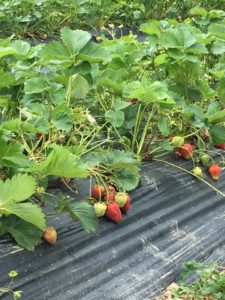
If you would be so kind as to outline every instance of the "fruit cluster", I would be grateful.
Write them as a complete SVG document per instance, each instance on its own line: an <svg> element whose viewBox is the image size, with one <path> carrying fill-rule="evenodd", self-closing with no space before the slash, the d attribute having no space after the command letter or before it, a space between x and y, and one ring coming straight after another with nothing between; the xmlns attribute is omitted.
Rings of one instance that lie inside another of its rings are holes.
<svg viewBox="0 0 225 300"><path fill-rule="evenodd" d="M92 188L91 195L94 199L94 207L96 214L97 217L101 217L105 215L108 218L113 221L117 223L121 221L122 221L123 217L121 211L126 212L129 210L130 206L130 196L125 192L118 192L115 187L110 185L105 187L102 185L94 185Z"/></svg>
<svg viewBox="0 0 225 300"><path fill-rule="evenodd" d="M183 159L188 159L192 158L194 162L194 159L193 155L194 153L194 147L189 143L185 143L185 141L183 137L177 136L175 136L170 139L171 144L175 147L179 156L185 158ZM208 172L211 177L213 180L217 180L220 178L221 174L221 167L217 164L213 162L210 162L211 158L208 154L205 153L200 155L199 160L202 164L203 166L208 168ZM196 166L192 171L193 174L198 177L203 178L203 173L202 169L198 166ZM221 149L225 149L225 144L218 144L214 147Z"/></svg>

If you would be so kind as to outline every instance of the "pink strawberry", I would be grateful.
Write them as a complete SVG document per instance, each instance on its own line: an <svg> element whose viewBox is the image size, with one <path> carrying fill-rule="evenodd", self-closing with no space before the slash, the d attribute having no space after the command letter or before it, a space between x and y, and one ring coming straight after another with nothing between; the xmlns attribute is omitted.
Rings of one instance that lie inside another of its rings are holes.
<svg viewBox="0 0 225 300"><path fill-rule="evenodd" d="M91 196L97 199L101 198L104 194L105 193L105 189L103 185L95 185L92 187Z"/></svg>
<svg viewBox="0 0 225 300"><path fill-rule="evenodd" d="M184 143L182 147L178 147L177 149L180 155L186 159L189 159L192 155L193 149L192 145L191 145L187 143Z"/></svg>
<svg viewBox="0 0 225 300"><path fill-rule="evenodd" d="M122 221L122 217L123 219L120 208L118 204L114 202L110 202L107 206L106 214L105 215L111 220L117 223L121 221Z"/></svg>
<svg viewBox="0 0 225 300"><path fill-rule="evenodd" d="M115 197L115 193L108 193L110 194L106 194L104 197L104 201L107 202L114 201Z"/></svg>
<svg viewBox="0 0 225 300"><path fill-rule="evenodd" d="M209 173L212 179L217 180L218 180L221 174L221 170L220 166L219 166L216 164L211 164L208 170Z"/></svg>
<svg viewBox="0 0 225 300"><path fill-rule="evenodd" d="M110 185L108 185L107 188L108 189L106 189L108 194L115 194L116 192L116 190L114 186Z"/></svg>

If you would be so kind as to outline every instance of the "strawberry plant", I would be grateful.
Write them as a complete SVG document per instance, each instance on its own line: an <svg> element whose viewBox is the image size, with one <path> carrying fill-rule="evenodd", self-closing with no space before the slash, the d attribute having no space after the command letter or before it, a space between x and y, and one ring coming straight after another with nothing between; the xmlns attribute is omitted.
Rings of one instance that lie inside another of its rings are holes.
<svg viewBox="0 0 225 300"><path fill-rule="evenodd" d="M219 299L223 300L225 295L225 275L223 271L223 268L219 268L216 263L201 263L193 261L184 264L183 270L181 274L181 280L179 284L178 288L173 291L173 299L192 299L201 300L205 299L214 300L219 300ZM191 283L187 283L186 279L191 276L195 276L195 280Z"/></svg>
<svg viewBox="0 0 225 300"><path fill-rule="evenodd" d="M22 295L22 291L18 290L14 290L12 289L13 281L16 276L18 276L18 275L17 271L13 270L8 273L8 275L10 280L7 286L5 287L0 287L0 296L7 294L11 294L12 295L14 300L20 299Z"/></svg>

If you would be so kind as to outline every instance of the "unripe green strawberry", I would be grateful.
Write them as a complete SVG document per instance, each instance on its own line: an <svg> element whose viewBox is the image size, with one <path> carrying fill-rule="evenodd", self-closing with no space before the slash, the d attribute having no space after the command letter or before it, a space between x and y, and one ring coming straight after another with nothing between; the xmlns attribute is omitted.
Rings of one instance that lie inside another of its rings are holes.
<svg viewBox="0 0 225 300"><path fill-rule="evenodd" d="M205 154L203 154L202 156L201 154L200 160L202 164L204 167L208 167L210 164L210 159L209 155Z"/></svg>
<svg viewBox="0 0 225 300"><path fill-rule="evenodd" d="M126 203L128 199L128 195L124 192L118 192L115 196L115 201L119 206L119 207L123 208Z"/></svg>
<svg viewBox="0 0 225 300"><path fill-rule="evenodd" d="M98 202L94 204L94 207L97 218L98 217L104 216L107 208L106 204L102 202Z"/></svg>
<svg viewBox="0 0 225 300"><path fill-rule="evenodd" d="M198 177L203 178L203 173L201 168L199 167L195 167L192 171L193 174Z"/></svg>
<svg viewBox="0 0 225 300"><path fill-rule="evenodd" d="M184 138L180 136L176 136L172 137L171 141L171 145L173 145L175 147L181 147L184 143Z"/></svg>

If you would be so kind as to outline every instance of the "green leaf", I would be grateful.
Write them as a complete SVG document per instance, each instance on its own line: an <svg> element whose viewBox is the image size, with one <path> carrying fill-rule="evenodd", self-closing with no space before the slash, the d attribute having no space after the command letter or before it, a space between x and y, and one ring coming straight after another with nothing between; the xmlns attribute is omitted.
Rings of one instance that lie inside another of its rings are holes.
<svg viewBox="0 0 225 300"><path fill-rule="evenodd" d="M6 205L8 203L12 203L10 202L15 201L17 203L24 201L30 197L35 193L36 187L36 182L33 177L30 176L26 174L20 174L13 176L12 179L8 179L4 182L0 180L0 192L1 190L0 197L0 210L2 204Z"/></svg>
<svg viewBox="0 0 225 300"><path fill-rule="evenodd" d="M220 144L225 142L225 126L221 125L214 125L210 128L209 132L212 139L212 143L215 145L216 144Z"/></svg>
<svg viewBox="0 0 225 300"><path fill-rule="evenodd" d="M207 110L207 116L213 115L214 114L220 111L221 109L221 104L218 102L213 101L209 102Z"/></svg>
<svg viewBox="0 0 225 300"><path fill-rule="evenodd" d="M72 204L71 203L69 211L70 215L73 220L79 220L85 231L90 232L91 232L95 231L98 221L98 217L97 219L96 214L93 206L92 206L86 202L80 202Z"/></svg>
<svg viewBox="0 0 225 300"><path fill-rule="evenodd" d="M120 111L114 112L116 111L111 110L107 110L105 113L105 118L115 127L121 127L124 122L124 112Z"/></svg>
<svg viewBox="0 0 225 300"><path fill-rule="evenodd" d="M33 251L35 246L39 243L42 235L42 231L32 224L24 221L15 216L10 216L3 219L3 226L5 226L7 231L11 234L18 244L20 246L29 251Z"/></svg>
<svg viewBox="0 0 225 300"><path fill-rule="evenodd" d="M224 41L216 40L213 44L211 50L214 55L220 55L225 53L225 43Z"/></svg>
<svg viewBox="0 0 225 300"><path fill-rule="evenodd" d="M220 83L219 81L217 92L218 90L218 96L221 101L225 102L225 78L221 78Z"/></svg>
<svg viewBox="0 0 225 300"><path fill-rule="evenodd" d="M34 166L35 164L35 163L29 160L24 156L25 157L10 157L5 156L2 160L2 165L10 167L23 168L30 168Z"/></svg>
<svg viewBox="0 0 225 300"><path fill-rule="evenodd" d="M31 203L19 203L29 198L35 193L36 187L36 183L34 179L30 176L26 174L19 174L12 177L12 179L8 179L4 182L0 180L0 188L1 192L0 199L0 214L8 216L9 215L15 215L20 218L30 223L43 230L44 230L46 226L45 219L44 215L39 207Z"/></svg>
<svg viewBox="0 0 225 300"><path fill-rule="evenodd" d="M158 127L163 136L166 137L169 135L170 131L170 125L168 119L166 117L162 117L159 121L158 123Z"/></svg>
<svg viewBox="0 0 225 300"><path fill-rule="evenodd" d="M115 164L124 163L128 163L132 165L136 165L137 167L137 161L134 157L132 153L122 150L113 150L109 152L107 156L108 156L108 163L112 165Z"/></svg>
<svg viewBox="0 0 225 300"><path fill-rule="evenodd" d="M193 15L199 15L203 17L207 17L208 12L207 11L207 10L201 7L195 6L197 7L195 7L190 10L190 14Z"/></svg>
<svg viewBox="0 0 225 300"><path fill-rule="evenodd" d="M170 144L168 140L165 140L158 145L163 149L167 151L173 151L174 149L174 147Z"/></svg>
<svg viewBox="0 0 225 300"><path fill-rule="evenodd" d="M216 123L225 122L225 109L220 111L219 111L211 115L210 115L207 117L209 122L212 123Z"/></svg>
<svg viewBox="0 0 225 300"><path fill-rule="evenodd" d="M46 44L42 50L41 49L40 56L46 59L66 60L68 60L70 55L70 53L69 52L61 42L51 42L47 44Z"/></svg>
<svg viewBox="0 0 225 300"><path fill-rule="evenodd" d="M40 93L48 89L49 87L48 83L43 79L41 78L33 78L26 80L24 86L24 90L26 94L29 94Z"/></svg>
<svg viewBox="0 0 225 300"><path fill-rule="evenodd" d="M31 47L29 43L26 42L21 40L16 40L18 41L13 41L10 45L11 47L17 51L19 56L27 56L29 52Z"/></svg>
<svg viewBox="0 0 225 300"><path fill-rule="evenodd" d="M100 44L92 43L90 42L79 52L78 59L85 61L87 61L91 63L95 63L103 61L109 61L111 60L111 56L110 52L106 49Z"/></svg>
<svg viewBox="0 0 225 300"><path fill-rule="evenodd" d="M0 58L5 57L3 56L13 55L17 54L17 50L11 47L7 47L3 48L5 47L0 47Z"/></svg>
<svg viewBox="0 0 225 300"><path fill-rule="evenodd" d="M150 23L145 23L141 25L140 30L141 31L150 35L155 35L160 36L161 32L161 27L159 22L156 24L152 22Z"/></svg>
<svg viewBox="0 0 225 300"><path fill-rule="evenodd" d="M122 90L121 84L117 83L117 82L112 80L109 78L101 78L100 80L99 78L98 84L97 82L99 88L100 87L106 87L110 89L111 89L117 93L121 94Z"/></svg>
<svg viewBox="0 0 225 300"><path fill-rule="evenodd" d="M103 154L105 153L97 152L91 152L84 155L80 158L80 163L79 165L83 166L85 168L95 167L98 164L102 163L106 163L107 161L106 155Z"/></svg>
<svg viewBox="0 0 225 300"><path fill-rule="evenodd" d="M64 104L62 104L57 106L56 106L51 115L51 122L55 127L57 130L61 130L66 132L69 133L72 127L72 113L70 109Z"/></svg>
<svg viewBox="0 0 225 300"><path fill-rule="evenodd" d="M188 27L181 25L183 26L178 26L174 29L167 29L161 36L159 41L160 45L166 48L180 48L187 49L194 45L197 41L194 34L190 31Z"/></svg>
<svg viewBox="0 0 225 300"><path fill-rule="evenodd" d="M110 180L111 179L118 185L123 189L127 191L130 191L136 188L139 183L140 179L140 178L139 174L135 172L131 172L130 168L119 168L121 169L116 169L116 176L110 176Z"/></svg>
<svg viewBox="0 0 225 300"><path fill-rule="evenodd" d="M76 74L72 76L71 81L71 85L70 87L71 91L71 95L77 99L85 98L88 93L90 88L89 85L88 81L82 76L78 74Z"/></svg>
<svg viewBox="0 0 225 300"><path fill-rule="evenodd" d="M175 103L175 102L172 97L169 93L167 86L162 82L158 81L156 81L152 83L148 80L143 80L143 82L135 81L130 83L125 86L124 91L124 96L133 99L137 99L144 102L149 103L167 104L171 105Z"/></svg>
<svg viewBox="0 0 225 300"><path fill-rule="evenodd" d="M156 65L160 65L165 63L168 57L168 55L164 53L162 54L161 54L155 57L155 63Z"/></svg>
<svg viewBox="0 0 225 300"><path fill-rule="evenodd" d="M220 24L214 23L212 24L208 27L208 29L209 33L214 36L222 39L225 39L225 24Z"/></svg>
<svg viewBox="0 0 225 300"><path fill-rule="evenodd" d="M67 27L64 27L61 31L61 38L64 44L67 48L71 55L75 55L78 54L81 49L88 43L91 38L91 34L87 32L80 30L72 30Z"/></svg>
<svg viewBox="0 0 225 300"><path fill-rule="evenodd" d="M42 211L37 205L30 203L21 203L17 204L12 202L13 203L3 204L2 206L0 202L0 209L1 213L8 215L12 214L17 216L25 221L30 223L42 230L46 228L45 216Z"/></svg>
<svg viewBox="0 0 225 300"><path fill-rule="evenodd" d="M8 72L4 72L0 71L0 77L1 79L0 84L0 88L8 87L14 85L14 84L16 81L15 76Z"/></svg>
<svg viewBox="0 0 225 300"><path fill-rule="evenodd" d="M53 149L51 153L48 155L46 159L42 164L35 168L28 169L28 171L33 172L39 172L44 177L51 175L56 176L70 178L75 178L73 177L81 178L85 178L89 176L89 172L85 169L79 168L77 165L77 158L66 148L58 146Z"/></svg>
<svg viewBox="0 0 225 300"><path fill-rule="evenodd" d="M119 99L115 99L113 102L113 104L115 111L123 110L124 109L130 105L131 104L127 101L122 101Z"/></svg>

